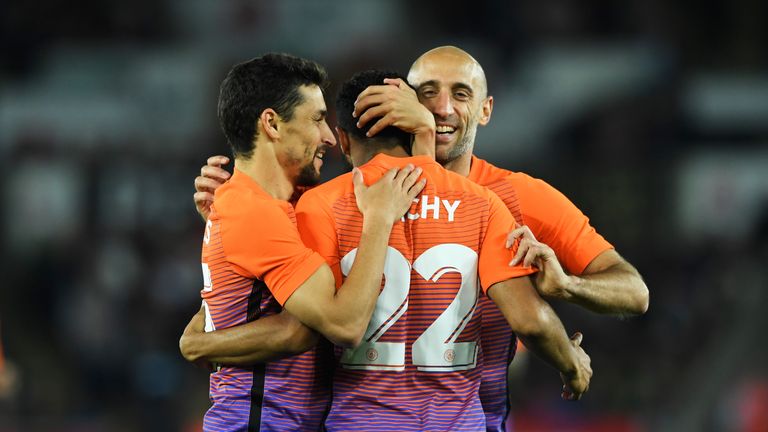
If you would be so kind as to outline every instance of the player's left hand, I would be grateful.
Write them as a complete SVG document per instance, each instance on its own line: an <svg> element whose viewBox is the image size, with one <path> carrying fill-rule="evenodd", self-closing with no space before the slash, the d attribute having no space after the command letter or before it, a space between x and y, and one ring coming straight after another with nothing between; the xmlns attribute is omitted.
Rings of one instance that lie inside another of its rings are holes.
<svg viewBox="0 0 768 432"><path fill-rule="evenodd" d="M353 167L353 178L354 192L358 208L365 218L378 215L389 223L394 223L406 213L412 204L414 199L423 189L426 183L426 179L418 180L424 169L410 164L400 169L392 168L378 180L369 186L365 185L362 170Z"/></svg>
<svg viewBox="0 0 768 432"><path fill-rule="evenodd" d="M359 117L357 127L363 127L373 119L380 118L369 129L368 136L374 136L388 126L394 126L404 131L417 136L421 134L431 135L433 143L436 127L433 114L419 102L416 91L401 79L397 78L386 78L383 85L370 86L358 95L353 113L353 117Z"/></svg>
<svg viewBox="0 0 768 432"><path fill-rule="evenodd" d="M571 277L565 273L554 252L549 246L537 240L529 228L524 225L510 232L507 238L506 247L511 248L519 238L517 252L509 264L514 265L521 263L526 267L534 266L539 270L535 279L535 286L540 295L544 297L565 299L567 294L567 288L571 281Z"/></svg>

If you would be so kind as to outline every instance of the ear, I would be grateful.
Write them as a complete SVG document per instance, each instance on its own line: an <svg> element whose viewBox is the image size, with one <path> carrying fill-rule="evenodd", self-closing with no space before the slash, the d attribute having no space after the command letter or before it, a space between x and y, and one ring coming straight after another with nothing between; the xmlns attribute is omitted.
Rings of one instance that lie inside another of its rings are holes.
<svg viewBox="0 0 768 432"><path fill-rule="evenodd" d="M484 126L487 125L490 120L493 107L493 96L488 96L482 103L481 115L479 119L479 124Z"/></svg>
<svg viewBox="0 0 768 432"><path fill-rule="evenodd" d="M266 136L273 140L278 140L280 137L278 130L279 115L272 109L267 107L260 115L258 121L258 128L262 129Z"/></svg>
<svg viewBox="0 0 768 432"><path fill-rule="evenodd" d="M345 155L348 159L350 156L350 144L349 137L346 131L336 125L335 130L337 134L339 146L343 155Z"/></svg>

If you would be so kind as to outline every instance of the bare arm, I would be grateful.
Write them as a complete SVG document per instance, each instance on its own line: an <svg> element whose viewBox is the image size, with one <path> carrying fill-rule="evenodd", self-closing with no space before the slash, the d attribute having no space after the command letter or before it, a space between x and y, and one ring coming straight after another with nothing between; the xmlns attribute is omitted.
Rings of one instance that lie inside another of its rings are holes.
<svg viewBox="0 0 768 432"><path fill-rule="evenodd" d="M642 314L647 311L649 303L649 291L642 278L635 268L625 260L614 250L608 250L597 256L586 268L582 275L569 277L570 283L563 288L563 299L575 303L599 313L609 313L630 315L635 314Z"/></svg>
<svg viewBox="0 0 768 432"><path fill-rule="evenodd" d="M588 388L592 373L589 357L579 345L581 341L581 334L576 334L573 339L569 339L560 320L551 308L537 293L528 276L496 283L489 288L488 295L500 309L510 326L521 339L528 349L560 371L564 386L563 397L567 399L579 399Z"/></svg>
<svg viewBox="0 0 768 432"><path fill-rule="evenodd" d="M569 275L565 273L554 252L549 246L536 240L529 228L524 226L514 230L509 234L507 244L509 248L518 237L520 241L517 253L510 264L514 265L522 261L524 265L534 265L540 270L536 278L536 288L543 297L565 300L580 305L597 313L627 315L642 314L647 311L649 299L648 289L636 269L624 259L613 249L604 251L592 260L581 275Z"/></svg>
<svg viewBox="0 0 768 432"><path fill-rule="evenodd" d="M362 233L354 263L345 281L339 289L335 289L334 277L329 266L323 265L304 282L285 302L284 308L303 323L319 332L337 345L348 347L358 345L369 322L380 291L387 245L393 223L407 211L413 199L424 187L424 180L416 182L421 172L420 167L409 173L409 169L402 170L395 175L395 169L389 172L371 187L365 187L360 170L354 170L355 195L363 217ZM396 194L382 193L394 187Z"/></svg>
<svg viewBox="0 0 768 432"><path fill-rule="evenodd" d="M204 332L204 308L192 317L180 340L180 349L185 359L193 363L218 363L236 366L245 366L274 360L302 353L315 346L318 340L317 333L308 328L286 312L261 318L246 324L210 332Z"/></svg>

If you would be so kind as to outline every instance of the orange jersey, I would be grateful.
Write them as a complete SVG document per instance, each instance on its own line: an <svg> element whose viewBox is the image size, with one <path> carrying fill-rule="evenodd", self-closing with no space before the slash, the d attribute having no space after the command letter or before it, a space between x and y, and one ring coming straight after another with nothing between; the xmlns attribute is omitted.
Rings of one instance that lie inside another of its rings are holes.
<svg viewBox="0 0 768 432"><path fill-rule="evenodd" d="M495 166L473 155L471 168L468 179L490 189L501 198L519 224L528 226L539 241L546 244L554 250L564 269L573 274L580 275L590 262L601 253L613 248L589 223L589 219L564 195L545 182L522 173L509 171Z"/></svg>
<svg viewBox="0 0 768 432"><path fill-rule="evenodd" d="M573 274L581 274L587 265L601 253L613 247L590 225L587 217L561 193L545 182L522 173L512 172L495 166L483 160L473 156L468 179L490 189L499 196L510 211L518 224L528 226L538 241L546 244L553 249L565 270ZM515 337L503 316L493 303L486 298L481 298L479 307L484 315L481 338L483 367L483 374L480 395L487 420L487 431L503 431L508 409L507 396L507 366L514 355Z"/></svg>
<svg viewBox="0 0 768 432"><path fill-rule="evenodd" d="M303 244L295 225L295 213L288 202L277 200L266 193L254 180L236 169L231 179L217 189L203 239L202 260L204 287L201 293L206 311L206 331L239 325L281 311L281 306L301 284L325 262L321 257ZM226 367L210 376L210 396L213 404L204 418L204 429L215 431L265 428L270 429L305 430L319 428L328 403L328 391L315 376L315 351L248 368Z"/></svg>
<svg viewBox="0 0 768 432"><path fill-rule="evenodd" d="M530 274L534 270L508 265L513 255L505 246L506 235L515 225L514 219L501 200L488 190L444 169L428 157L397 158L380 154L361 168L369 184L379 179L388 169L412 163L423 168L427 185L405 216L392 228L384 271L384 285L362 343L356 349L338 350L339 362L334 375L333 405L326 422L328 430L340 429L391 430L394 424L400 430L484 430L486 423L478 395L480 372L478 339L483 318L476 308L482 293L497 282ZM338 287L351 267L361 235L362 217L356 205L351 174L345 174L305 193L297 204L297 218L303 241L322 255L333 270Z"/></svg>

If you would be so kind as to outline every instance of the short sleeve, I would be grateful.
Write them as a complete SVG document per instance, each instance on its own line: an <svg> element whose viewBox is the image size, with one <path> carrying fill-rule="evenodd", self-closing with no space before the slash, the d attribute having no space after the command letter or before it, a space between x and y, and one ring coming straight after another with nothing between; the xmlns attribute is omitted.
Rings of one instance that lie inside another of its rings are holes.
<svg viewBox="0 0 768 432"><path fill-rule="evenodd" d="M516 245L511 250L506 248L506 240L508 233L516 227L514 218L498 196L489 191L489 212L487 229L481 245L478 270L483 291L486 292L492 285L505 280L530 275L537 271L533 268L526 268L521 265L512 266L508 265L516 252Z"/></svg>
<svg viewBox="0 0 768 432"><path fill-rule="evenodd" d="M219 211L224 251L228 260L238 272L244 276L263 280L278 302L282 305L298 287L324 263L321 257L302 243L297 229L285 211L269 200L251 199L246 198L238 202L235 210L226 212Z"/></svg>
<svg viewBox="0 0 768 432"><path fill-rule="evenodd" d="M336 234L335 221L330 207L317 190L305 192L296 205L296 213L298 229L302 240L306 246L317 252L331 268L334 275L337 288L341 286L342 280L338 243L338 239Z"/></svg>
<svg viewBox="0 0 768 432"><path fill-rule="evenodd" d="M588 219L570 200L557 190L545 182L537 179L526 177L526 182L517 187L518 197L522 211L523 223L529 227L538 241L546 244L552 248L567 271L573 274L581 274L591 261L601 253L613 248L590 224Z"/></svg>

